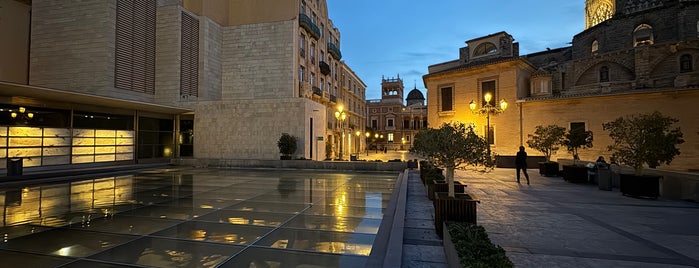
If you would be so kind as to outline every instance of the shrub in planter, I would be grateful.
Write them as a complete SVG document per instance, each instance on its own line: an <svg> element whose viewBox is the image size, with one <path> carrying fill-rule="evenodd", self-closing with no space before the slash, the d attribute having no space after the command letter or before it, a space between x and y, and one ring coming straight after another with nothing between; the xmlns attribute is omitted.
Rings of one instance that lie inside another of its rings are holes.
<svg viewBox="0 0 699 268"><path fill-rule="evenodd" d="M591 131L586 131L583 129L575 128L568 131L564 136L562 143L573 156L574 166L563 166L563 176L564 180L572 182L587 182L587 167L577 165L578 155L579 150L593 147L593 135Z"/></svg>
<svg viewBox="0 0 699 268"><path fill-rule="evenodd" d="M445 249L453 247L459 257L460 263L456 264L450 263L450 267L454 267L458 266L463 267L515 267L506 255L505 250L501 247L492 243L483 227L473 224L465 223L447 222L447 234L451 240L445 240ZM448 256L452 254L447 252Z"/></svg>
<svg viewBox="0 0 699 268"><path fill-rule="evenodd" d="M546 160L545 162L540 162L539 165L540 174L546 176L558 176L558 163L550 161L551 156L557 152L564 139L565 132L565 128L557 125L551 125L545 126L538 125L533 135L531 134L528 135L529 139L527 142L528 147L543 153Z"/></svg>
<svg viewBox="0 0 699 268"><path fill-rule="evenodd" d="M645 166L654 168L662 164L669 164L680 152L676 146L684 142L682 133L679 127L673 127L680 120L664 116L659 111L648 114L636 114L618 118L611 122L603 123L603 129L608 131L614 143L607 148L612 153L612 157L620 164L628 165L634 168L634 175L621 174L620 179L620 190L624 195L645 196L656 198L659 194L659 176L643 176L643 170Z"/></svg>
<svg viewBox="0 0 699 268"><path fill-rule="evenodd" d="M435 166L446 169L446 179L449 186L449 196L454 197L454 190L453 186L455 169L460 168L466 165L484 165L492 161L492 157L486 153L488 150L488 145L486 140L475 133L472 127L468 127L463 123L445 123L438 129L429 128L421 131L416 134L411 152L420 154L432 160Z"/></svg>
<svg viewBox="0 0 699 268"><path fill-rule="evenodd" d="M294 136L292 136L287 133L282 133L281 137L280 138L277 143L278 148L281 155L280 158L282 160L290 160L292 159L292 155L296 152L297 148L297 138Z"/></svg>

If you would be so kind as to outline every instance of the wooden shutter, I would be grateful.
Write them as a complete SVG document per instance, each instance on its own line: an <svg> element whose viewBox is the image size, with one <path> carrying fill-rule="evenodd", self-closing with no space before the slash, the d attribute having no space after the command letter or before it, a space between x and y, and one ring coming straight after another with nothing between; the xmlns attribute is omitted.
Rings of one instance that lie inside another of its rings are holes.
<svg viewBox="0 0 699 268"><path fill-rule="evenodd" d="M198 96L198 76L199 46L199 23L197 19L190 15L182 11L181 40L181 61L180 94L182 97L187 96Z"/></svg>
<svg viewBox="0 0 699 268"><path fill-rule="evenodd" d="M151 94L155 94L155 46L156 2L149 0L117 0L115 54L115 87L121 89L129 90Z"/></svg>

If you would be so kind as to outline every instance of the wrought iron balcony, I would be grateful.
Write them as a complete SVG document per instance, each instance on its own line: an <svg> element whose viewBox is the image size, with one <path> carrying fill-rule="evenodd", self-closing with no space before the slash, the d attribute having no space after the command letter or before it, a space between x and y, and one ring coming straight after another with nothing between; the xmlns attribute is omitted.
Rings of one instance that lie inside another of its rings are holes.
<svg viewBox="0 0 699 268"><path fill-rule="evenodd" d="M317 95L322 97L323 96L323 92L319 87L313 86L312 89L314 95Z"/></svg>
<svg viewBox="0 0 699 268"><path fill-rule="evenodd" d="M328 52L332 55L331 56L337 60L340 60L342 57L342 55L339 48L332 43L328 42L327 47Z"/></svg>
<svg viewBox="0 0 699 268"><path fill-rule="evenodd" d="M330 65L323 61L320 61L319 64L320 70L323 75L327 75L331 73Z"/></svg>
<svg viewBox="0 0 699 268"><path fill-rule="evenodd" d="M330 102L337 103L337 97L334 95L330 95Z"/></svg>
<svg viewBox="0 0 699 268"><path fill-rule="evenodd" d="M319 27L306 15L301 13L300 15L299 13L299 25L303 28L308 32L310 36L317 40L320 38L321 34Z"/></svg>

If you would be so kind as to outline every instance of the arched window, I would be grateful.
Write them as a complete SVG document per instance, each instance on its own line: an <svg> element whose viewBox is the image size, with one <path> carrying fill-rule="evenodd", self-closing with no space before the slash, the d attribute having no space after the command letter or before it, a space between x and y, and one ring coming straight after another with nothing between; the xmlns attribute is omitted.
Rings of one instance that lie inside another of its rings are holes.
<svg viewBox="0 0 699 268"><path fill-rule="evenodd" d="M599 72L599 81L602 82L609 82L609 68L606 66L601 66Z"/></svg>
<svg viewBox="0 0 699 268"><path fill-rule="evenodd" d="M497 52L497 48L496 47L493 43L487 42L479 45L478 45L474 51L474 56L480 56L484 55L493 54Z"/></svg>
<svg viewBox="0 0 699 268"><path fill-rule="evenodd" d="M594 40L591 45L591 51L592 55L597 55L599 48L599 44L597 40Z"/></svg>
<svg viewBox="0 0 699 268"><path fill-rule="evenodd" d="M692 56L688 54L682 54L680 58L680 72L682 73L687 72L691 72L693 71Z"/></svg>
<svg viewBox="0 0 699 268"><path fill-rule="evenodd" d="M634 46L650 45L653 44L653 30L651 26L646 24L642 24L638 26L637 26L633 33L634 42Z"/></svg>

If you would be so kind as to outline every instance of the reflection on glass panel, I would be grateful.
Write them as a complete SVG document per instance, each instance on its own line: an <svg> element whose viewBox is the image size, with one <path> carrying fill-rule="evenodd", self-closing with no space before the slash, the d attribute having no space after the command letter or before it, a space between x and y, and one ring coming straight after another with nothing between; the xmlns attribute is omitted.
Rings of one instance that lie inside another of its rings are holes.
<svg viewBox="0 0 699 268"><path fill-rule="evenodd" d="M258 244L276 248L282 248L306 250L329 253L352 254L368 256L371 250L375 236L374 234L366 234L305 230L280 228L276 230L259 241Z"/></svg>

